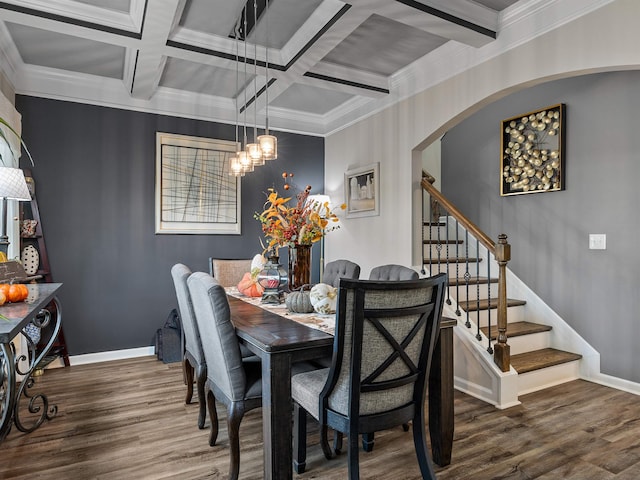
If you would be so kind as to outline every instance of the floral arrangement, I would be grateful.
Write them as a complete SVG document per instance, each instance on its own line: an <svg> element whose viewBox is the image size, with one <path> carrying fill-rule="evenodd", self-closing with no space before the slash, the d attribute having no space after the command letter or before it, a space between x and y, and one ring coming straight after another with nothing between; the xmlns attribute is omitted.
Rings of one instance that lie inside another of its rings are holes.
<svg viewBox="0 0 640 480"><path fill-rule="evenodd" d="M296 195L297 202L295 206L290 206L289 202L294 197L282 198L274 189L269 189L268 199L265 203L263 213L253 215L262 225L262 230L268 242L263 250L277 250L281 247L299 245L309 245L320 240L329 232L338 228L339 219L334 211L330 209L328 202L309 201L309 196L312 186L308 185L305 190ZM347 207L343 203L339 208L343 210Z"/></svg>

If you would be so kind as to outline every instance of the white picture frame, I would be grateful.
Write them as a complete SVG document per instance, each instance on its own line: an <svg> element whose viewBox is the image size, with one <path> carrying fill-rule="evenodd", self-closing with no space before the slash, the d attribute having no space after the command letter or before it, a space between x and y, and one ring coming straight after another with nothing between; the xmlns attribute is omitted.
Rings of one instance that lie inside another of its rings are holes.
<svg viewBox="0 0 640 480"><path fill-rule="evenodd" d="M379 183L380 185L379 162L347 170L344 175L345 200L346 206L346 218L354 218L379 215L380 193Z"/></svg>
<svg viewBox="0 0 640 480"><path fill-rule="evenodd" d="M157 132L156 137L155 219L155 234L241 234L241 185L239 177L230 175L229 159L236 152L236 142Z"/></svg>

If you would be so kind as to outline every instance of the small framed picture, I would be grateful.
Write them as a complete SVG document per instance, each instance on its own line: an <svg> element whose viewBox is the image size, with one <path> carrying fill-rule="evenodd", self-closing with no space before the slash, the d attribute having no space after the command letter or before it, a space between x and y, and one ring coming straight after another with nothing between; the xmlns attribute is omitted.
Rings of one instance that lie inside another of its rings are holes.
<svg viewBox="0 0 640 480"><path fill-rule="evenodd" d="M345 172L344 181L345 188L346 218L352 218L379 215L379 162L365 166L352 169Z"/></svg>

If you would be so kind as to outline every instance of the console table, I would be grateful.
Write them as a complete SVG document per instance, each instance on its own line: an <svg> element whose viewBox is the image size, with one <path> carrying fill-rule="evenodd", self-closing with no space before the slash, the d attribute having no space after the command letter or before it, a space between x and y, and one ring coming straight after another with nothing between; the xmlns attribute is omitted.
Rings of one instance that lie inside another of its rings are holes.
<svg viewBox="0 0 640 480"><path fill-rule="evenodd" d="M35 382L33 374L39 364L49 351L54 343L61 327L61 308L56 295L62 283L42 283L40 284L27 284L29 294L25 302L8 303L0 307L0 369L0 443L4 440L14 424L18 430L28 433L39 427L44 421L53 418L57 412L57 406L50 406L45 394L32 392ZM53 322L53 331L45 348L40 352L36 352L36 346L31 338L23 330L30 322L41 329ZM11 342L17 335L21 335L26 339L29 352L16 357L15 348ZM21 418L20 407L24 403L25 413L29 415L27 419ZM52 303L56 306L54 314L45 308ZM27 368L20 367L20 363L27 361ZM16 379L18 375L22 376L21 382Z"/></svg>

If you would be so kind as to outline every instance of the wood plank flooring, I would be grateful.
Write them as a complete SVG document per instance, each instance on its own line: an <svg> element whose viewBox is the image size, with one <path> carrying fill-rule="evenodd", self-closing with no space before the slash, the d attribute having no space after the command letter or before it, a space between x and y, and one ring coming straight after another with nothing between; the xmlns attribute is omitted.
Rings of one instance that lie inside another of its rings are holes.
<svg viewBox="0 0 640 480"><path fill-rule="evenodd" d="M59 409L58 415L31 434L23 434L14 428L0 447L0 479L83 480L173 479L178 480L222 479L227 477L229 456L224 407L217 409L222 419L217 447L208 447L208 419L205 431L197 428L197 403L184 405L184 388L180 364L166 365L152 357L50 370L37 380L38 391L44 391ZM455 408L455 434L452 465L436 469L439 480L461 479L632 480L640 478L640 397L583 381L573 382L521 397L522 405L503 411L456 391ZM360 453L361 479L420 479L411 434L399 429L376 433L376 446L372 453ZM246 416L241 426L241 457L240 478L262 479L262 444L261 411L255 410ZM346 453L330 461L325 461L318 444L317 428L309 423L308 471L294 479L346 479Z"/></svg>

